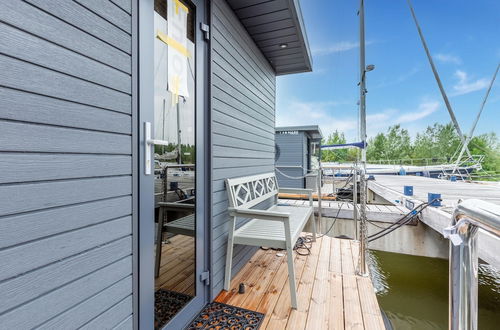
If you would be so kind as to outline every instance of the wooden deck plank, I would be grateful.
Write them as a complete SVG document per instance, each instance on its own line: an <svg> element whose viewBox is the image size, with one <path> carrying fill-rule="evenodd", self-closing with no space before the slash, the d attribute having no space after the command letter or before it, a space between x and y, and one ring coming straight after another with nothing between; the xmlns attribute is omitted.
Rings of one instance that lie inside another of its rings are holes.
<svg viewBox="0 0 500 330"><path fill-rule="evenodd" d="M267 250L263 257L260 260L253 269L252 273L239 281L235 282L236 287L239 288L240 283L244 283L245 287L245 294L234 294L231 300L231 304L239 307L243 307L243 303L245 300L262 279L264 277L271 272L272 268L271 266L272 262L276 259L276 252L272 250Z"/></svg>
<svg viewBox="0 0 500 330"><path fill-rule="evenodd" d="M288 270L286 260L280 266L274 277L263 296L256 310L257 311L266 315L261 325L261 329L265 329L269 321L273 310L281 294L285 287L285 284L287 284ZM294 262L298 261L299 257L303 258L303 256L296 255Z"/></svg>
<svg viewBox="0 0 500 330"><path fill-rule="evenodd" d="M281 264L286 263L286 256L277 256L277 252L273 258L269 266L267 271L260 277L257 283L247 294L245 299L241 305L241 307L252 310L256 310L258 307L265 293L268 289L279 270Z"/></svg>
<svg viewBox="0 0 500 330"><path fill-rule="evenodd" d="M321 247L313 288L312 294L306 326L306 329L329 329L329 300L328 298L330 289L329 273L330 247L331 239L323 239L321 243Z"/></svg>
<svg viewBox="0 0 500 330"><path fill-rule="evenodd" d="M341 251L341 240L339 239L333 239L335 240L331 240L331 249L329 267L329 271L341 274L342 272Z"/></svg>
<svg viewBox="0 0 500 330"><path fill-rule="evenodd" d="M344 329L344 313L343 290L343 276L339 273L329 272L330 283L329 302L329 309L328 313L329 318L328 323L330 329Z"/></svg>
<svg viewBox="0 0 500 330"><path fill-rule="evenodd" d="M226 303L238 292L238 287L237 289L236 283L241 283L242 279L248 277L254 270L254 269L262 257L263 258L267 253L271 253L270 250L266 251L260 250L256 253L255 253L243 269L234 276L232 276L231 283L231 287L229 291L224 290L216 297L215 301L219 302Z"/></svg>
<svg viewBox="0 0 500 330"><path fill-rule="evenodd" d="M298 284L298 289L297 293L299 304L297 310L292 310L286 323L288 329L304 329L306 324L311 298L315 275L319 259L321 243L325 237L321 238L317 239L316 243L312 247L311 252L307 259L302 276Z"/></svg>
<svg viewBox="0 0 500 330"><path fill-rule="evenodd" d="M341 241L340 239L341 250L342 275L355 275L355 268L352 257L352 252L351 245L349 240L342 239Z"/></svg>
<svg viewBox="0 0 500 330"><path fill-rule="evenodd" d="M358 289L363 317L363 320L365 329L381 330L385 329L385 327L378 303L371 280L367 277L357 277L357 281Z"/></svg>
<svg viewBox="0 0 500 330"><path fill-rule="evenodd" d="M281 329L384 329L384 324L372 283L369 277L362 277L355 275L359 247L358 242L327 237L321 237L312 245L311 254L307 256L300 256L295 253L295 266L299 307L296 311L291 309L286 256L276 257L276 251L258 251L247 265L234 277L229 294L223 291L216 300L264 313L265 317L260 330ZM246 293L241 295L237 293L239 278L248 283Z"/></svg>
<svg viewBox="0 0 500 330"><path fill-rule="evenodd" d="M291 304L291 298L289 286L288 273L287 271L286 276L287 278L280 295L276 302L269 319L266 329L284 329L292 311ZM295 276L297 287L297 293L299 308L309 304L309 300L302 300L299 291L300 286L299 285L305 275L306 266L309 259L312 254L308 256L297 255L294 261L295 269ZM312 247L312 250L319 250L318 246L320 242L315 242Z"/></svg>
<svg viewBox="0 0 500 330"><path fill-rule="evenodd" d="M343 275L343 290L344 312L344 325L346 329L364 329L362 313L360 300L357 283L356 276L352 275Z"/></svg>

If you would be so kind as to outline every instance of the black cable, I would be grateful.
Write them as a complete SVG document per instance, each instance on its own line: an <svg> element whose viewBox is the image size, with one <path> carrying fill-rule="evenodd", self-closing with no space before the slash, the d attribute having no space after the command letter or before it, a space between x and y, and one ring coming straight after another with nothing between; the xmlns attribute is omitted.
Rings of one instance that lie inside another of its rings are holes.
<svg viewBox="0 0 500 330"><path fill-rule="evenodd" d="M323 234L319 235L318 238L324 237L326 235L330 232L337 220L340 212L345 202L343 202L340 206L334 219L328 230Z"/></svg>
<svg viewBox="0 0 500 330"><path fill-rule="evenodd" d="M442 199L436 198L430 202L426 202L419 205L412 210L404 216L399 220L390 226L379 232L368 236L369 239L368 242L371 242L385 236L413 220L416 216L420 214L423 210L436 201ZM404 219L409 216L409 219Z"/></svg>
<svg viewBox="0 0 500 330"><path fill-rule="evenodd" d="M293 251L294 249L298 255L305 256L310 255L312 246L313 238L310 234L305 236L300 236L294 246ZM260 249L265 251L269 250L280 251L284 251L284 249L278 248L277 248L260 247ZM302 250L306 250L308 252L299 252Z"/></svg>

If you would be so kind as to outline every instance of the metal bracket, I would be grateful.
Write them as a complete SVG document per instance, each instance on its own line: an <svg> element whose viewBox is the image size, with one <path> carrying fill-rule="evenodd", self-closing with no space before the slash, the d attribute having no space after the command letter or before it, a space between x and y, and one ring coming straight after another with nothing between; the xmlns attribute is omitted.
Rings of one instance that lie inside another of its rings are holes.
<svg viewBox="0 0 500 330"><path fill-rule="evenodd" d="M206 24L201 22L200 25L201 32L202 30L204 34L204 39L208 41L209 39L210 41L210 26Z"/></svg>
<svg viewBox="0 0 500 330"><path fill-rule="evenodd" d="M459 246L463 241L459 234L457 233L458 227L458 225L454 225L454 226L447 227L443 229L443 234L444 238L448 238L452 243L455 246Z"/></svg>
<svg viewBox="0 0 500 330"><path fill-rule="evenodd" d="M209 271L205 271L200 274L200 279L204 284L204 285L208 286L210 283L210 273Z"/></svg>

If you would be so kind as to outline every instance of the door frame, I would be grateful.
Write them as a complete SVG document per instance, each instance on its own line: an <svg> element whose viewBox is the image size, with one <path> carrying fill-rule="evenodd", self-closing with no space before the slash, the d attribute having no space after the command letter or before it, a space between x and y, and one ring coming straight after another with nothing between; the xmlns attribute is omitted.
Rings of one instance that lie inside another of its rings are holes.
<svg viewBox="0 0 500 330"><path fill-rule="evenodd" d="M154 123L154 0L132 0L132 82L132 113L133 203L133 301L134 329L152 329L154 325L154 222L150 220L154 218L154 175L144 175L144 122ZM196 7L195 32L196 62L195 82L196 104L195 126L196 136L196 235L196 296L163 329L182 329L200 310L208 302L210 287L201 281L201 272L209 271L210 249L209 237L210 233L211 160L210 141L209 82L209 45L200 29L200 22L207 22L209 6L205 0L190 0Z"/></svg>

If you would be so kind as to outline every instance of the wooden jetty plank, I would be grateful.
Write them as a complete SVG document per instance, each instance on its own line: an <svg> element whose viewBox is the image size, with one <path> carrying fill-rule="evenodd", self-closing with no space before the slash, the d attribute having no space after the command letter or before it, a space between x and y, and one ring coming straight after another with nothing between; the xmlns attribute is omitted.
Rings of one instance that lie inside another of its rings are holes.
<svg viewBox="0 0 500 330"><path fill-rule="evenodd" d="M350 240L342 239L341 241L340 239L341 249L342 275L355 275L355 266L353 262L352 255L352 251L350 243Z"/></svg>
<svg viewBox="0 0 500 330"><path fill-rule="evenodd" d="M358 290L360 298L361 308L363 314L363 318L365 329L381 330L385 329L384 321L383 320L380 309L374 290L372 283L369 277L359 277L358 275L357 280Z"/></svg>
<svg viewBox="0 0 500 330"><path fill-rule="evenodd" d="M292 329L304 329L307 320L307 316L311 299L315 276L319 259L321 243L324 240L329 238L323 237L318 239L312 246L311 253L308 257L298 286L298 290L297 294L299 303L297 310L291 310L287 324L287 328Z"/></svg>
<svg viewBox="0 0 500 330"><path fill-rule="evenodd" d="M292 310L291 305L291 298L289 286L288 273L287 271L285 284L282 288L281 294L277 300L272 312L268 318L263 322L268 321L266 328L269 329L284 329L286 325ZM305 256L297 255L294 261L296 283L300 283L304 274L305 266L310 256ZM303 305L308 305L310 300L302 300L297 285L298 309ZM318 241L317 243L312 245L318 245Z"/></svg>
<svg viewBox="0 0 500 330"><path fill-rule="evenodd" d="M284 259L286 263L286 256L278 256L276 252L275 254L270 254L271 261L268 265L264 272L258 279L254 285L248 287L244 295L245 296L243 302L238 306L252 310L255 310L259 304L263 296L278 270Z"/></svg>
<svg viewBox="0 0 500 330"><path fill-rule="evenodd" d="M330 239L323 239L321 243L320 255L314 280L311 302L310 303L306 326L306 329L329 329L329 300L328 298L330 289L329 273L330 249Z"/></svg>
<svg viewBox="0 0 500 330"><path fill-rule="evenodd" d="M355 272L356 272L359 266L359 241L351 240L350 243L351 247L353 264Z"/></svg>
<svg viewBox="0 0 500 330"><path fill-rule="evenodd" d="M265 329L270 319L272 311L274 308L279 298L287 283L288 269L286 261L280 265L274 277L263 296L255 310L266 315L261 325L261 329ZM297 262L299 255L296 254L294 262Z"/></svg>
<svg viewBox="0 0 500 330"><path fill-rule="evenodd" d="M234 294L231 299L231 304L241 307L243 303L248 296L258 284L261 278L265 276L265 273L270 272L270 267L272 263L275 258L276 251L268 250L264 255L254 267L250 275L234 283L235 287L238 288L240 283L245 283L245 294Z"/></svg>
<svg viewBox="0 0 500 330"><path fill-rule="evenodd" d="M383 210L377 208L373 205L369 204L367 207L367 220L374 221L392 223L397 221L408 211L402 211L398 208L394 206L384 206ZM328 202L322 201L322 212L323 216L328 217L337 217L344 219L353 219L354 208L351 204L347 202L343 202L335 201ZM320 213L319 212L319 206L317 202L313 203L315 210L316 214Z"/></svg>
<svg viewBox="0 0 500 330"><path fill-rule="evenodd" d="M333 239L331 243L331 249L329 266L329 270L332 272L338 273L342 274L341 249L341 240L339 239Z"/></svg>
<svg viewBox="0 0 500 330"><path fill-rule="evenodd" d="M247 292L242 295L235 294L229 297L226 293L222 292L216 300L262 312L265 316L261 330L278 329L383 329L383 321L374 290L369 277L360 277L355 275L355 264L357 260L358 243L351 240L343 240L325 236L320 238L312 246L311 254L307 256L300 256L295 253L295 268L298 285L297 289L299 305L297 310L292 310L290 304L290 293L288 283L287 264L284 257L278 257L261 250L252 258L253 262L246 265L235 277L251 278L247 281L256 284L247 287ZM238 283L232 282L231 293L237 290ZM264 262L261 258L266 255L270 262ZM264 267L260 271L257 267ZM226 296L225 300L220 298Z"/></svg>
<svg viewBox="0 0 500 330"><path fill-rule="evenodd" d="M343 291L344 313L344 325L345 329L364 329L363 323L363 319L359 294L358 289L356 276L352 275L343 275Z"/></svg>
<svg viewBox="0 0 500 330"><path fill-rule="evenodd" d="M343 290L343 277L341 274L333 272L329 272L330 289L329 296L329 312L327 313L329 316L328 324L330 329L344 329L344 313Z"/></svg>
<svg viewBox="0 0 500 330"><path fill-rule="evenodd" d="M231 287L229 291L224 290L216 297L215 301L219 302L226 303L238 292L238 288L236 287L236 283L241 283L242 279L246 278L251 275L259 261L264 258L267 253L271 253L272 250L265 251L261 250L256 253L251 258L243 269L237 274L233 275L231 281Z"/></svg>

